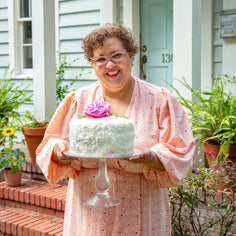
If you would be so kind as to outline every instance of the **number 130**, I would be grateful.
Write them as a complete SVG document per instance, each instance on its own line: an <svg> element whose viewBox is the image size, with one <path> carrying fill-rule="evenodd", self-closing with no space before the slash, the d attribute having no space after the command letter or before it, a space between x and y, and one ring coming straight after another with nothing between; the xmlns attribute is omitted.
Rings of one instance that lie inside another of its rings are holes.
<svg viewBox="0 0 236 236"><path fill-rule="evenodd" d="M160 62L164 63L168 63L173 62L173 54L174 53L170 54L166 53L168 54L162 54L162 61Z"/></svg>

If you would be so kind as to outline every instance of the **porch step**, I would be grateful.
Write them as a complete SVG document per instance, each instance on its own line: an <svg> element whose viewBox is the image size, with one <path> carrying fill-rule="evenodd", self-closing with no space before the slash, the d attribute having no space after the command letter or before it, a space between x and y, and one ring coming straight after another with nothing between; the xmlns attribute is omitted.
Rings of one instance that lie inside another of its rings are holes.
<svg viewBox="0 0 236 236"><path fill-rule="evenodd" d="M67 186L59 184L53 185L44 182L22 179L22 185L18 187L7 187L4 181L0 183L0 235L34 235L38 236L46 235L62 235L63 220L64 216L66 194Z"/></svg>
<svg viewBox="0 0 236 236"><path fill-rule="evenodd" d="M6 207L2 206L0 209L1 235L12 235L16 236L25 235L23 236L29 235L44 236L42 235L53 236L62 236L63 226L63 219L54 217L48 215L21 209L17 208Z"/></svg>

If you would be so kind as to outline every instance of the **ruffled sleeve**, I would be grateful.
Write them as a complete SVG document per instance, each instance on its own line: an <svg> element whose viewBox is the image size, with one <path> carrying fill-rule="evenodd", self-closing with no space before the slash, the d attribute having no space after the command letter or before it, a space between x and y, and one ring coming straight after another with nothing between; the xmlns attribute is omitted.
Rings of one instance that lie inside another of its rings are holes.
<svg viewBox="0 0 236 236"><path fill-rule="evenodd" d="M78 175L80 168L81 170L80 160L78 159L64 166L60 165L56 162L52 161L53 151L55 144L63 141L64 139L68 141L69 123L71 119L75 113L77 107L77 103L75 99L75 95L73 91L62 101L55 113L45 133L44 138L42 142L38 147L36 151L37 158L36 160L44 175L47 178L48 182L54 184L58 182L59 180L67 178L67 177L74 178Z"/></svg>
<svg viewBox="0 0 236 236"><path fill-rule="evenodd" d="M149 148L156 153L165 168L165 170L161 172L158 172L150 168L143 164L143 172L146 178L152 180L158 181L160 187L164 188L168 188L173 187L180 184L183 179L186 175L188 171L191 166L195 149L195 144L190 125L188 122L186 115L182 107L179 103L177 99L170 93L168 89L161 88L162 96L162 100L159 107L157 111L157 115L159 118L159 142L155 145Z"/></svg>

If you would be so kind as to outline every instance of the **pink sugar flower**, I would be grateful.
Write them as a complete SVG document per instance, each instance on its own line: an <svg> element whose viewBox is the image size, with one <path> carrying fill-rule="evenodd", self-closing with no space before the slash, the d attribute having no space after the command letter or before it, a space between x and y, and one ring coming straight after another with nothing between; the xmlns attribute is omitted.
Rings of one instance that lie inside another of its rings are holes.
<svg viewBox="0 0 236 236"><path fill-rule="evenodd" d="M108 113L110 109L110 103L105 101L95 101L97 102L87 105L85 109L84 108L84 113L86 117L91 118L98 118L110 116L109 115Z"/></svg>

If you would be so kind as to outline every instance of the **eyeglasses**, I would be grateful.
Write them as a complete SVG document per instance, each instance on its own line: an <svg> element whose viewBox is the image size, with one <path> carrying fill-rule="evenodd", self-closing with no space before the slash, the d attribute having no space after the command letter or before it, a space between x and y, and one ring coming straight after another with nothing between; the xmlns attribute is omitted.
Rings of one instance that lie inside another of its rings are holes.
<svg viewBox="0 0 236 236"><path fill-rule="evenodd" d="M109 62L107 61L111 61L115 63L119 63L123 61L125 57L125 53L126 55L127 50L118 50L109 57L104 56L100 56L91 58L90 59L94 65L95 64L97 66L104 66Z"/></svg>

